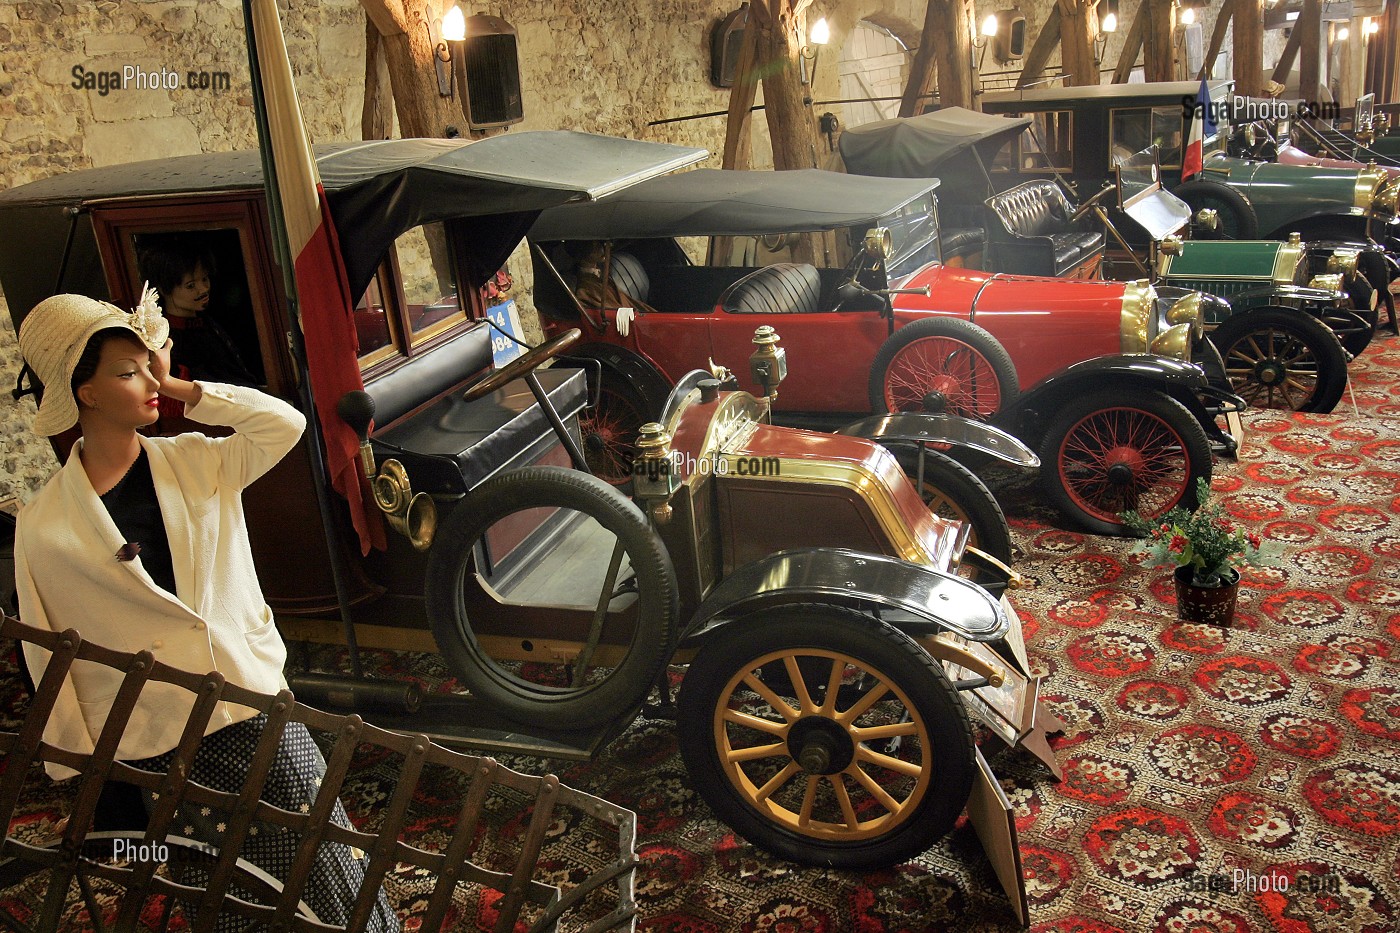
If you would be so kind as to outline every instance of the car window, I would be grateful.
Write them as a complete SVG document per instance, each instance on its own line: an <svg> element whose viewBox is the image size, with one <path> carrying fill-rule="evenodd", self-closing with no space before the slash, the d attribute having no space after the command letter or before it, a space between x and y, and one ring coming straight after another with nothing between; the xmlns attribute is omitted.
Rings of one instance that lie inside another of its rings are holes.
<svg viewBox="0 0 1400 933"><path fill-rule="evenodd" d="M1132 158L1134 154L1153 146L1158 146L1162 167L1179 167L1181 160L1183 122L1181 106L1152 107L1112 109L1110 119L1110 165L1119 165Z"/></svg>
<svg viewBox="0 0 1400 933"><path fill-rule="evenodd" d="M1073 170L1073 114L1069 111L1046 111L1031 114L1033 123L1020 138L1020 169L1024 172L1068 172Z"/></svg>
<svg viewBox="0 0 1400 933"><path fill-rule="evenodd" d="M441 223L433 223L413 228L396 239L395 244L402 280L411 341L416 345L465 320L466 316L460 305L457 288L453 276L446 232Z"/></svg>

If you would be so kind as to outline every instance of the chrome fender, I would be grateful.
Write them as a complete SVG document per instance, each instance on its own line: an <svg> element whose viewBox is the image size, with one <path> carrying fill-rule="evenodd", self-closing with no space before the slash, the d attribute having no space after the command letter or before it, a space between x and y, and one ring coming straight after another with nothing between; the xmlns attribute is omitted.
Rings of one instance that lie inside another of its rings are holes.
<svg viewBox="0 0 1400 933"><path fill-rule="evenodd" d="M975 641L997 641L1006 635L1012 623L998 599L974 584L955 575L895 558L838 548L800 548L781 551L740 568L723 580L702 602L683 630L680 647L696 647L721 627L769 608L805 602L831 603L866 611L871 609L898 610L915 618L890 623L915 638L947 631Z"/></svg>

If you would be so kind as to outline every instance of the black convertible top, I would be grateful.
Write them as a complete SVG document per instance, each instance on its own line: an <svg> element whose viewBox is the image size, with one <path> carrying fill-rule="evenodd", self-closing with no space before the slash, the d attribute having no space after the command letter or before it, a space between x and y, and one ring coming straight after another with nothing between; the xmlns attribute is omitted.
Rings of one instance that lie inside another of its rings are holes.
<svg viewBox="0 0 1400 933"><path fill-rule="evenodd" d="M402 233L424 223L455 218L531 215L513 222L483 222L473 225L474 253L481 256L483 268L494 271L514 247L535 212L564 202L602 197L639 180L693 164L706 156L706 150L569 131L513 132L481 140L413 139L378 140L316 146L317 165L337 229L352 293L358 294L367 286L389 245ZM88 201L165 194L207 193L262 188L261 162L257 151L200 154L98 168L55 176L0 192L0 268L10 268L16 255L33 251L34 224L68 226L67 209Z"/></svg>
<svg viewBox="0 0 1400 933"><path fill-rule="evenodd" d="M738 236L785 232L813 232L867 224L894 212L938 187L938 181L851 176L823 170L759 171L701 169L648 180L596 203L564 205L544 211L529 232L534 241L653 238L681 236Z"/></svg>
<svg viewBox="0 0 1400 933"><path fill-rule="evenodd" d="M988 164L1005 142L1016 138L1032 121L1026 117L1008 117L981 113L958 107L950 107L913 117L892 119L865 124L844 130L839 143L839 150L848 171L866 175L906 177L961 176L966 168L958 165L959 157L975 149Z"/></svg>

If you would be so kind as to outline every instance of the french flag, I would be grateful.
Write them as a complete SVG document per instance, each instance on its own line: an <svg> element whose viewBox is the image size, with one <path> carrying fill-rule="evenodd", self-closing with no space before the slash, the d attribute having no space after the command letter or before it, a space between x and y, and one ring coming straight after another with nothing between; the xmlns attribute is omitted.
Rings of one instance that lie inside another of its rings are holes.
<svg viewBox="0 0 1400 933"><path fill-rule="evenodd" d="M1186 180L1200 173L1203 169L1203 148L1204 140L1217 132L1217 127L1212 110L1209 90L1206 81L1202 78L1196 104L1196 110L1199 114L1199 118L1191 118L1188 141L1183 154L1182 169L1182 181Z"/></svg>
<svg viewBox="0 0 1400 933"><path fill-rule="evenodd" d="M338 242L300 110L275 0L245 0L254 100L269 196L268 205L294 326L300 325L313 397L332 487L347 500L363 553L386 544L383 522L378 509L367 501L366 483L358 454L359 440L335 409L345 392L364 388L358 363L358 341L353 322L354 305L339 252Z"/></svg>

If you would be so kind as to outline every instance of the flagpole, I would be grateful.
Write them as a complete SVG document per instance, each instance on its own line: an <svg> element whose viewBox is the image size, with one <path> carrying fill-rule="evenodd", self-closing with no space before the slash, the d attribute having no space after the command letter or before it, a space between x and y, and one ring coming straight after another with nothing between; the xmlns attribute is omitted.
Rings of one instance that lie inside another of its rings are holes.
<svg viewBox="0 0 1400 933"><path fill-rule="evenodd" d="M253 17L252 0L243 0L245 35L248 50L254 117L259 146L274 257L281 270L290 326L288 335L302 409L307 419L305 438L323 531L326 539L331 572L346 639L352 673L357 679L364 676L352 617L348 583L349 569L346 564L338 520L333 510L327 486L329 479L322 443L322 434L309 373L295 274L295 270L272 146L260 57Z"/></svg>

